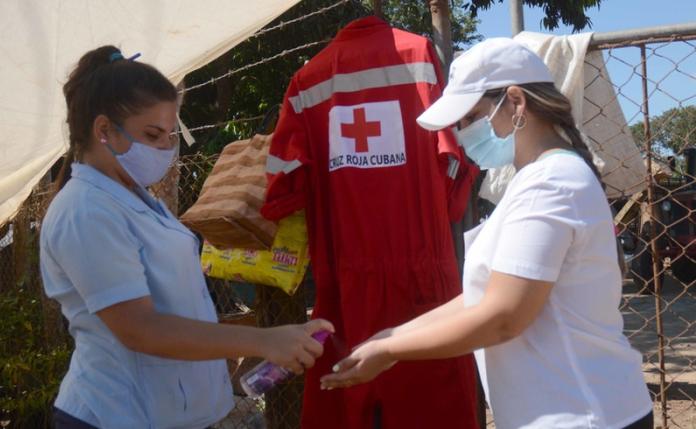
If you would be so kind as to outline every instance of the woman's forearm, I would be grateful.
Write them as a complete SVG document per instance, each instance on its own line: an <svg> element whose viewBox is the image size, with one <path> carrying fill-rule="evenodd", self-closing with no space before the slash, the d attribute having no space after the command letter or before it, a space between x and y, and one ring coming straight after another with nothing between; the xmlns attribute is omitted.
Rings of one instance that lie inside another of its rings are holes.
<svg viewBox="0 0 696 429"><path fill-rule="evenodd" d="M296 373L302 373L304 369L313 366L316 358L323 353L322 345L310 336L321 331L335 332L331 322L321 319L316 319L300 325L286 325L269 328L260 328L222 324L191 319L157 312L148 296L114 305L98 312L99 316L122 344L134 351L170 359L185 360L207 360L251 356L262 357Z"/></svg>
<svg viewBox="0 0 696 429"><path fill-rule="evenodd" d="M208 360L226 358L250 356L265 356L266 339L267 333L262 329L253 327L229 325L195 320L172 315L156 313L150 315L140 323L140 331L127 346L136 351L165 358L184 360Z"/></svg>
<svg viewBox="0 0 696 429"><path fill-rule="evenodd" d="M455 312L450 312L445 307L439 316L422 324L415 325L410 329L400 331L389 337L381 340L391 358L395 360L415 360L448 358L460 356L471 352L477 349L502 343L514 337L516 333L507 328L506 319L479 306L466 309L460 308Z"/></svg>
<svg viewBox="0 0 696 429"><path fill-rule="evenodd" d="M464 304L463 297L461 294L444 304L408 322L396 327L392 331L393 334L400 334L417 329L421 328L442 319L448 318L464 310Z"/></svg>

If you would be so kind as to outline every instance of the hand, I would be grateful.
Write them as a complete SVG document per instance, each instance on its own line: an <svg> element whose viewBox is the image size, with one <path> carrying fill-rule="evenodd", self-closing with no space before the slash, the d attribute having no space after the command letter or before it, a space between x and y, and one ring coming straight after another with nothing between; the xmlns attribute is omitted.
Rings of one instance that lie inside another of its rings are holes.
<svg viewBox="0 0 696 429"><path fill-rule="evenodd" d="M390 357L383 340L375 339L377 340L369 340L355 348L351 355L344 359L334 366L334 374L327 375L321 378L321 388L330 390L334 388L344 387L348 387L373 380L377 375L390 368L397 362ZM387 334L383 331L376 335Z"/></svg>
<svg viewBox="0 0 696 429"><path fill-rule="evenodd" d="M265 329L265 333L262 348L262 356L269 361L291 371L296 374L302 374L306 368L311 368L314 364L316 359L323 354L323 346L310 335L322 330L334 331L334 326L329 322L322 319L316 319L301 325L287 325Z"/></svg>

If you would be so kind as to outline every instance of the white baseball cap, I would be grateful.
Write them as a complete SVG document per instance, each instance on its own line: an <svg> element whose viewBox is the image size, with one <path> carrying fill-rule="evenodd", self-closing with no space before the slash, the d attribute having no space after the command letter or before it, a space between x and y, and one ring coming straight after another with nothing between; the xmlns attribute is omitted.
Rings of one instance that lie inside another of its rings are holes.
<svg viewBox="0 0 696 429"><path fill-rule="evenodd" d="M466 115L488 90L503 88L514 85L536 82L554 82L551 73L540 57L520 43L509 38L490 38L475 45L455 59L451 64L448 83L445 88L442 96L417 118L418 125L429 130L438 130L453 124Z"/></svg>

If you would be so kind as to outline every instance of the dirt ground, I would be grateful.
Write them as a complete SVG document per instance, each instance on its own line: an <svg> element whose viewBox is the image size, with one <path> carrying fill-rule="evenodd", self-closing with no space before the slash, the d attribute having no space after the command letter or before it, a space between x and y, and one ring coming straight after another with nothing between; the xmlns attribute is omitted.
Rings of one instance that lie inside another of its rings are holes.
<svg viewBox="0 0 696 429"><path fill-rule="evenodd" d="M667 400L667 423L669 428L681 428L696 429L696 287L687 288L669 275L665 275L661 304L663 311L662 321L664 333L664 365L666 388L665 392ZM628 281L624 286L624 301L622 309L625 323L625 333L635 348L641 351L644 357L644 373L652 394L657 398L660 392L660 369L658 351L658 341L656 317L656 300L654 295L639 294L632 282ZM657 399L655 409L656 428L663 428L662 410Z"/></svg>

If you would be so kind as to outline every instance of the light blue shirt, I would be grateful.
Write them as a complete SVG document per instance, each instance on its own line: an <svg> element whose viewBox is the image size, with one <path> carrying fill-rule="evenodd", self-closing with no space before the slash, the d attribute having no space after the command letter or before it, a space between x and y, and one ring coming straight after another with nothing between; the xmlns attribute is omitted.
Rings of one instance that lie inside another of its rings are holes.
<svg viewBox="0 0 696 429"><path fill-rule="evenodd" d="M99 428L204 428L224 418L233 406L232 390L225 360L189 362L161 358L132 351L123 346L95 313L120 302L150 296L158 312L216 323L217 317L199 263L197 238L173 216L165 206L142 189L136 195L90 166L73 163L71 179L52 202L42 224L40 254L42 276L47 296L59 301L76 344L69 370L62 383L54 406Z"/></svg>

